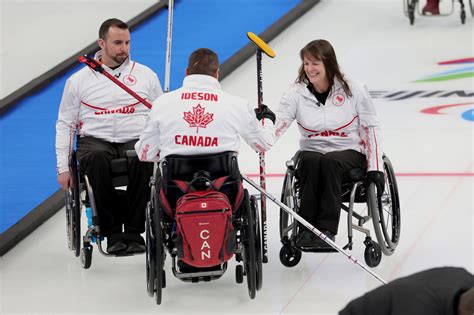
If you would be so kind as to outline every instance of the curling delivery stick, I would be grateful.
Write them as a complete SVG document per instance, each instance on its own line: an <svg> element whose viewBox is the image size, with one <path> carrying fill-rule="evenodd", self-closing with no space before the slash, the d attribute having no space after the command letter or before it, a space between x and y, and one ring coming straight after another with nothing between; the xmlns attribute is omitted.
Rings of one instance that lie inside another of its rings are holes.
<svg viewBox="0 0 474 315"><path fill-rule="evenodd" d="M152 108L152 105L143 98L120 81L111 74L104 69L101 62L89 56L86 55L78 57L80 62L86 64L89 68L102 74L128 93L143 104L150 109Z"/></svg>
<svg viewBox="0 0 474 315"><path fill-rule="evenodd" d="M359 260L341 248L334 242L323 233L317 229L290 208L283 203L278 200L264 189L251 180L246 175L242 174L242 178L248 183L263 194L285 211L289 214L293 216L296 220L318 236L337 251L343 254L351 261L359 266L378 280L383 284L387 282L363 264L359 262Z"/></svg>
<svg viewBox="0 0 474 315"><path fill-rule="evenodd" d="M275 58L275 54L271 48L260 38L252 32L247 32L247 36L255 45L257 49L256 55L257 63L257 85L258 107L261 111L263 104L263 97L262 74L262 51L271 58ZM266 199L263 193L261 195L261 211L262 225L263 245L262 260L264 264L268 262L267 228ZM260 185L264 190L266 189L265 170L265 153L260 151L259 155L259 159ZM262 119L262 126L264 123L264 119Z"/></svg>
<svg viewBox="0 0 474 315"><path fill-rule="evenodd" d="M164 91L165 93L169 92L170 86L170 74L171 56L172 36L173 20L174 0L169 0L168 3L168 21L167 42L166 57L165 74Z"/></svg>

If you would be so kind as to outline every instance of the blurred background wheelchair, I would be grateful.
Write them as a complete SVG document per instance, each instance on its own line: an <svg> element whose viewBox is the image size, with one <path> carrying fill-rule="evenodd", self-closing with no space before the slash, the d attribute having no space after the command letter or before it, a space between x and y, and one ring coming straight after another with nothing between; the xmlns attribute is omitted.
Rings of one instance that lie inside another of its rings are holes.
<svg viewBox="0 0 474 315"><path fill-rule="evenodd" d="M93 244L96 243L100 253L105 256L129 256L136 255L124 252L115 254L110 254L103 250L102 242L104 238L101 234L100 224L95 201L93 188L90 183L87 175L81 173L75 150L71 155L70 166L73 185L69 189L65 194L66 204L66 222L68 246L70 250L74 252L75 256L80 258L82 266L86 269L90 268L92 262ZM119 198L119 203L126 205L127 203L125 190L128 183L128 171L129 159L136 158L136 153L133 149L124 152L126 157L116 158L111 161L112 183L116 191L116 197ZM87 217L87 232L82 236L81 231L81 216L84 212Z"/></svg>
<svg viewBox="0 0 474 315"><path fill-rule="evenodd" d="M146 273L148 294L155 299L157 305L162 303L162 289L166 287L165 259L168 252L171 257L171 267L174 276L182 281L191 282L209 281L219 279L225 272L229 261L234 255L238 264L235 270L236 283L242 283L245 275L249 295L252 300L262 285L263 278L262 269L262 242L257 201L255 196L249 196L248 191L243 188L236 155L233 151L210 155L186 156L172 155L167 157L160 164L151 180L151 199L148 205L146 215Z"/></svg>
<svg viewBox="0 0 474 315"><path fill-rule="evenodd" d="M460 8L460 15L461 23L465 25L466 15L466 11L465 7L464 0L450 0L442 1L440 0L439 3L440 6L438 14L435 14L435 16L446 16L450 15L454 13L457 2L459 2ZM420 0L403 0L403 4L404 12L405 16L409 18L410 24L413 25L415 20L416 13L420 16L424 15L420 6ZM474 10L472 0L468 0L468 9L474 18ZM421 5L424 5L425 1L421 1Z"/></svg>
<svg viewBox="0 0 474 315"><path fill-rule="evenodd" d="M380 262L383 254L390 255L394 252L399 241L401 224L400 215L400 207L398 191L394 170L388 156L383 156L385 180L385 189L382 195L378 194L374 183L366 188L365 181L366 171L362 169L353 169L343 178L342 193L342 209L347 212L348 243L342 248L352 250L353 244L353 229L365 233L364 243L366 247L364 253L365 262L370 267L376 267ZM283 246L280 251L280 262L287 267L292 267L297 265L301 259L303 251L311 251L297 247L296 239L300 226L293 216L280 208L280 239ZM287 168L283 184L281 196L281 202L298 213L300 202L300 185L297 174L301 151L298 151L291 160L286 162ZM366 204L367 216L355 211L355 203ZM372 239L370 230L363 226L372 219L376 240Z"/></svg>

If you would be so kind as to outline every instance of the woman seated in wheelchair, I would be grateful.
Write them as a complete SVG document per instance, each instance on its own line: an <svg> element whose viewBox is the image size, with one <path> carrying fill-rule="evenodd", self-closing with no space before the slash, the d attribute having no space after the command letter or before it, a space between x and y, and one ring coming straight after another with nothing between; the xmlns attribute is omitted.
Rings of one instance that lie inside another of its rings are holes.
<svg viewBox="0 0 474 315"><path fill-rule="evenodd" d="M273 124L275 115L270 111L254 113L248 101L223 91L218 81L218 70L219 66L218 57L212 50L202 48L196 50L190 55L185 77L181 88L161 96L155 101L145 128L136 144L135 148L140 160L158 162L178 156L181 157L180 168L186 163L186 156L198 157L227 152L237 152L240 144L239 133L254 150L265 151L272 147L274 140L274 131ZM189 163L187 174L182 178L171 178L183 181L187 185L179 184L181 191L173 190L182 195L184 190L197 188L189 186L189 182L197 171L207 171L213 175L209 169L216 167L211 165L195 168L195 164ZM196 175L203 184L213 183L214 176L206 176ZM176 203L176 196L170 196L174 193L168 188L166 199L172 199ZM266 121L263 127L256 117L256 113L259 119L268 118L273 122ZM172 176L177 174L168 174Z"/></svg>
<svg viewBox="0 0 474 315"><path fill-rule="evenodd" d="M354 168L367 169L367 181L375 183L380 194L384 184L381 139L378 119L367 86L346 78L340 70L333 47L328 41L319 39L309 42L300 52L301 63L295 83L282 96L276 115L275 131L277 140L288 128L295 119L300 133L300 143L301 155L296 175L301 186L299 214L307 221L334 241L338 228L341 205L341 187L344 174ZM332 247L301 224L296 240L296 245L302 249L323 251Z"/></svg>

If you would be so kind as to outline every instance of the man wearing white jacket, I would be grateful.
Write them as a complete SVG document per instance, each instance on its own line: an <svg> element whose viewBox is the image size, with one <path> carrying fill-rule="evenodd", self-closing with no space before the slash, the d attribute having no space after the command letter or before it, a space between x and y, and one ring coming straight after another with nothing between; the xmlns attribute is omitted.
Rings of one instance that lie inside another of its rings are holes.
<svg viewBox="0 0 474 315"><path fill-rule="evenodd" d="M94 191L94 196L98 211L102 236L107 237L107 252L112 253L127 252L132 254L145 251L144 242L140 235L144 230L144 216L146 203L149 198L148 180L152 173L152 165L139 162L137 158L132 159L129 165L129 184L127 188L127 204L123 204L118 201L111 179L110 162L113 158L124 156L124 150L133 150L133 147L145 125L149 109L103 75L84 67L69 78L66 82L60 106L56 128L56 148L58 181L62 188L67 190L71 184L69 165L70 154L73 150L74 136L78 132L77 153L82 173L87 174ZM100 26L98 43L101 49L96 56L103 64L104 69L144 98L152 102L163 93L157 75L149 68L131 60L129 55L130 45L130 34L127 24L117 19L108 19Z"/></svg>
<svg viewBox="0 0 474 315"><path fill-rule="evenodd" d="M254 113L247 100L232 95L222 90L218 80L218 57L212 50L201 48L193 52L190 56L182 88L161 96L155 101L146 126L135 146L139 158L143 161L159 161L170 154L191 155L208 154L229 151L238 152L240 142L239 133L253 149L259 151L266 151L273 145L274 137L273 123L275 118L274 114L266 107L262 110ZM267 118L263 126L256 118L256 114L259 119Z"/></svg>

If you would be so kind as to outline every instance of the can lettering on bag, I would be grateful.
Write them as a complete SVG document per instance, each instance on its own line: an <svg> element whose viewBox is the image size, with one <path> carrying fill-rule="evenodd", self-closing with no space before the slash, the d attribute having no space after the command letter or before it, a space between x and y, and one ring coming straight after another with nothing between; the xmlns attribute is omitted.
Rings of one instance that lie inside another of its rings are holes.
<svg viewBox="0 0 474 315"><path fill-rule="evenodd" d="M200 233L200 237L203 241L202 245L201 246L201 260L204 260L205 258L210 259L211 257L211 248L209 244L209 243L205 240L209 238L210 234L209 230L202 230Z"/></svg>

